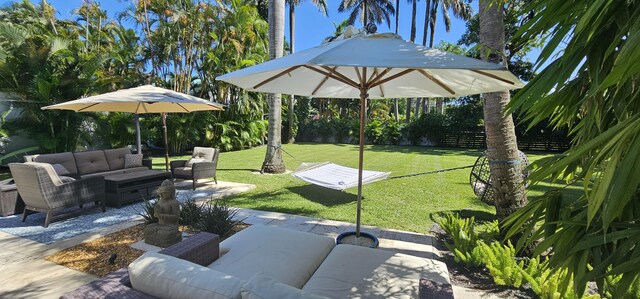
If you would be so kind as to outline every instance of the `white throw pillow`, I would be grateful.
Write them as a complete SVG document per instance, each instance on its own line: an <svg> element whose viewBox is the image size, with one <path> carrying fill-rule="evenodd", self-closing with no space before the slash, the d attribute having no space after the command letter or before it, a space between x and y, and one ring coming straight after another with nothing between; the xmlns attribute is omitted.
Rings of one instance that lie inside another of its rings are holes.
<svg viewBox="0 0 640 299"><path fill-rule="evenodd" d="M143 154L125 154L124 157L124 168L142 167Z"/></svg>
<svg viewBox="0 0 640 299"><path fill-rule="evenodd" d="M210 162L209 160L202 158L191 158L185 163L185 167L191 167L194 165L192 164L203 162Z"/></svg>
<svg viewBox="0 0 640 299"><path fill-rule="evenodd" d="M262 272L258 272L245 284L242 287L241 294L243 299L296 299L300 298L309 299L327 299L324 297L308 293L296 288L276 281L272 278Z"/></svg>
<svg viewBox="0 0 640 299"><path fill-rule="evenodd" d="M198 299L233 299L240 298L241 288L245 281L236 277L189 262L175 257L153 252L147 252L130 264L128 268L131 282L134 289L155 297L166 299L179 299L183 298Z"/></svg>
<svg viewBox="0 0 640 299"><path fill-rule="evenodd" d="M61 164L52 164L52 166L57 174L60 176L70 174L70 172Z"/></svg>

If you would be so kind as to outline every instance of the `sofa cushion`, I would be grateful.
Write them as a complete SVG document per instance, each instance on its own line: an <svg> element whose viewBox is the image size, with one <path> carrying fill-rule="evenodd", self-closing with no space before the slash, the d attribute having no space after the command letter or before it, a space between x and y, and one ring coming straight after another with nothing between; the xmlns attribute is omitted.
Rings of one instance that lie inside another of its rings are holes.
<svg viewBox="0 0 640 299"><path fill-rule="evenodd" d="M80 174L85 174L92 173L109 171L109 164L108 164L103 150L98 150L94 151L78 152L72 154L74 155L78 170Z"/></svg>
<svg viewBox="0 0 640 299"><path fill-rule="evenodd" d="M100 176L107 177L111 175L116 175L134 172L141 171L145 171L150 169L146 167L136 167L134 168L128 168L117 170L116 170L101 172L86 174L80 176L81 178L85 178L95 176Z"/></svg>
<svg viewBox="0 0 640 299"><path fill-rule="evenodd" d="M130 264L128 268L132 287L139 291L160 298L210 298L221 299L240 298L241 287L245 282L239 278L195 264L175 257L153 252L147 252Z"/></svg>
<svg viewBox="0 0 640 299"><path fill-rule="evenodd" d="M185 163L185 167L191 167L194 165L192 164L203 162L211 162L211 160L203 159L205 158L191 158Z"/></svg>
<svg viewBox="0 0 640 299"><path fill-rule="evenodd" d="M227 251L224 255L207 267L216 270L247 280L251 278L256 272L263 272L277 281L300 289L316 270L335 245L333 238L292 230L261 225L253 225L220 243L221 252Z"/></svg>
<svg viewBox="0 0 640 299"><path fill-rule="evenodd" d="M78 170L74 156L71 152L63 152L65 153L46 154L30 155L24 156L25 162L36 162L54 164L60 164L72 174L78 173Z"/></svg>
<svg viewBox="0 0 640 299"><path fill-rule="evenodd" d="M175 167L173 170L174 174L181 176L186 176L190 177L192 174L192 168L190 167Z"/></svg>
<svg viewBox="0 0 640 299"><path fill-rule="evenodd" d="M258 272L246 283L243 286L241 292L242 299L296 299L300 298L305 299L327 299L327 298L311 294L285 284L276 282L275 280L262 272Z"/></svg>
<svg viewBox="0 0 640 299"><path fill-rule="evenodd" d="M358 246L341 244L335 247L302 289L310 293L335 298L352 298L356 297L365 298L418 298L420 277L424 277L434 281L450 284L445 264L439 261L402 254L379 249L375 249Z"/></svg>
<svg viewBox="0 0 640 299"><path fill-rule="evenodd" d="M123 169L125 164L125 155L131 154L130 148L126 148L110 149L104 150L104 154L110 169L111 170Z"/></svg>
<svg viewBox="0 0 640 299"><path fill-rule="evenodd" d="M192 158L197 158L204 159L209 162L213 161L215 150L214 148L204 147L194 147Z"/></svg>

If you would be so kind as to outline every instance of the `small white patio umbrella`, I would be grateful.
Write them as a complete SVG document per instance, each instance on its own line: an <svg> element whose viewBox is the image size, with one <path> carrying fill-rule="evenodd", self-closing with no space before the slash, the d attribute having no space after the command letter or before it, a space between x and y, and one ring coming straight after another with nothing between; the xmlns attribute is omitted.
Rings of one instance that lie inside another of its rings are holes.
<svg viewBox="0 0 640 299"><path fill-rule="evenodd" d="M135 114L136 128L136 141L138 153L141 153L141 142L139 120L138 114L155 113L161 113L163 123L166 170L168 170L168 155L166 113L187 113L199 111L223 110L223 105L189 95L174 91L149 85L146 85L138 87L125 89L53 105L47 106L42 108L43 110L54 109L72 110L78 112L126 112Z"/></svg>
<svg viewBox="0 0 640 299"><path fill-rule="evenodd" d="M360 216L362 193L362 179L365 113L367 98L457 97L467 95L521 88L523 84L509 71L504 66L421 46L402 40L399 36L389 33L368 35L350 27L342 39L227 74L215 78L251 91L292 94L296 95L329 98L361 98L360 119L360 139L356 228L356 237L360 237Z"/></svg>

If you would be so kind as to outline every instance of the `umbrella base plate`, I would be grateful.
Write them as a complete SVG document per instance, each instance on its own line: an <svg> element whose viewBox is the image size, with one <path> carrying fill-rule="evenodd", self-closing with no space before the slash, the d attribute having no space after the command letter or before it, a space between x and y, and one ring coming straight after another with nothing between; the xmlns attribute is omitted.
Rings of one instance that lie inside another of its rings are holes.
<svg viewBox="0 0 640 299"><path fill-rule="evenodd" d="M336 244L345 244L354 245L372 248L376 248L379 246L379 242L378 238L371 234L363 232L360 232L360 237L356 237L356 232L350 231L352 232L345 232L340 234L336 239Z"/></svg>

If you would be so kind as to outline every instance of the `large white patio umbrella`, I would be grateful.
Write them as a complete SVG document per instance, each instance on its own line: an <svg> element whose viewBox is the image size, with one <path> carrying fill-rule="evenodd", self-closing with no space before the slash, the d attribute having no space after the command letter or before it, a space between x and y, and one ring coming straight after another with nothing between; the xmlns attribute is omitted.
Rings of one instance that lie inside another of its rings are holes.
<svg viewBox="0 0 640 299"><path fill-rule="evenodd" d="M397 35L389 33L368 35L350 28L342 39L220 76L216 79L238 86L246 90L273 93L281 93L324 98L361 98L360 124L356 237L360 237L360 216L362 193L362 180L365 110L366 112L366 98L452 97L522 88L523 84L509 71L504 66L421 46L403 40Z"/></svg>
<svg viewBox="0 0 640 299"><path fill-rule="evenodd" d="M168 171L168 151L166 117L166 113L187 113L199 111L223 110L223 105L189 95L174 91L149 85L146 85L138 87L120 90L44 107L43 110L54 109L72 110L78 112L126 112L135 114L136 128L136 143L138 153L141 153L141 143L139 119L139 114L156 113L162 114L164 136L165 158L165 166Z"/></svg>

